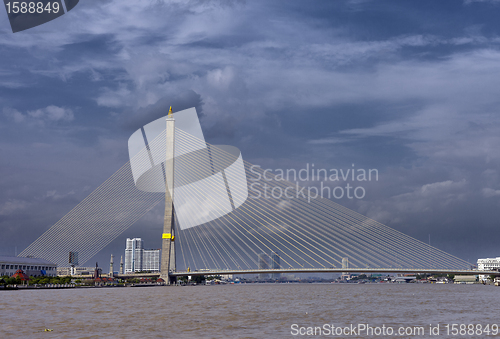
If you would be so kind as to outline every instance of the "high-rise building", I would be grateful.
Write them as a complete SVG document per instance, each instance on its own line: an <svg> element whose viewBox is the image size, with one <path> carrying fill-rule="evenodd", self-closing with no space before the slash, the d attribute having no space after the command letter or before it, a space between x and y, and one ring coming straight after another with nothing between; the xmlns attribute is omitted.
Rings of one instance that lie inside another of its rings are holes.
<svg viewBox="0 0 500 339"><path fill-rule="evenodd" d="M270 268L269 261L268 262L269 257L266 253L262 253L258 255L258 268L261 269L268 269ZM259 273L259 279L264 280L270 279L269 278L269 274L267 273Z"/></svg>
<svg viewBox="0 0 500 339"><path fill-rule="evenodd" d="M142 238L132 238L134 239L127 238L126 242L125 257L125 273L129 273L138 272L142 271L143 243Z"/></svg>
<svg viewBox="0 0 500 339"><path fill-rule="evenodd" d="M347 272L347 270L349 266L349 262L348 257L344 257L343 259L342 257L342 269L346 271L343 271L341 275L341 279L344 280L349 280L351 276L350 276L349 272Z"/></svg>
<svg viewBox="0 0 500 339"><path fill-rule="evenodd" d="M160 272L160 249L153 249L151 250L143 250L142 271Z"/></svg>
<svg viewBox="0 0 500 339"><path fill-rule="evenodd" d="M132 238L134 239L127 238L126 242L125 259L125 273L131 273L145 271L160 272L160 249L150 250L145 250L143 244L142 238Z"/></svg>
<svg viewBox="0 0 500 339"><path fill-rule="evenodd" d="M342 269L348 269L349 265L349 262L348 257L344 257L343 259L342 257Z"/></svg>

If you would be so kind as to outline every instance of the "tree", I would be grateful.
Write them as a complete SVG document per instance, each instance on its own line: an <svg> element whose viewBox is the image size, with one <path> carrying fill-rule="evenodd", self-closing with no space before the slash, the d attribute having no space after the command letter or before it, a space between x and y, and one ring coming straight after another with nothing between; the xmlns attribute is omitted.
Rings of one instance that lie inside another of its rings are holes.
<svg viewBox="0 0 500 339"><path fill-rule="evenodd" d="M358 276L354 276L356 277L351 278L351 280L358 280L367 279L367 278L366 274L361 274Z"/></svg>
<svg viewBox="0 0 500 339"><path fill-rule="evenodd" d="M21 279L19 278L15 278L11 277L7 279L6 280L7 284L10 285L14 285L21 284Z"/></svg>
<svg viewBox="0 0 500 339"><path fill-rule="evenodd" d="M192 277L191 281L196 282L194 283L200 284L206 280L205 276L203 275L195 275L197 276L192 276Z"/></svg>
<svg viewBox="0 0 500 339"><path fill-rule="evenodd" d="M61 284L67 284L71 283L72 277L70 276L66 276L64 277L58 277Z"/></svg>

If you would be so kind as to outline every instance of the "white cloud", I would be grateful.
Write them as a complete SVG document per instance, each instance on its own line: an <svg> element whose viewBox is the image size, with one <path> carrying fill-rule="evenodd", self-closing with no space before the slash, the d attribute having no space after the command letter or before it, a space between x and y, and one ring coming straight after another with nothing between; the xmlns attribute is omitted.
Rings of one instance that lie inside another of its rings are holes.
<svg viewBox="0 0 500 339"><path fill-rule="evenodd" d="M0 87L3 87L13 89L18 88L25 87L25 84L20 80L20 76L19 72L10 70L5 70L0 68Z"/></svg>
<svg viewBox="0 0 500 339"><path fill-rule="evenodd" d="M101 90L102 92L96 100L96 101L99 106L110 107L114 108L126 106L130 103L129 101L131 97L131 91L126 88L125 85L121 85L118 89L114 90L107 88L102 88Z"/></svg>
<svg viewBox="0 0 500 339"><path fill-rule="evenodd" d="M483 188L482 191L483 196L486 198L488 198L496 196L500 196L500 190L496 190L489 188Z"/></svg>
<svg viewBox="0 0 500 339"><path fill-rule="evenodd" d="M74 120L74 115L71 109L51 105L44 108L31 111L28 111L27 114L30 117L41 120L56 121L70 121Z"/></svg>
<svg viewBox="0 0 500 339"><path fill-rule="evenodd" d="M215 87L220 90L227 90L233 81L235 76L233 68L228 66L223 69L216 69L208 72L207 77L208 85Z"/></svg>
<svg viewBox="0 0 500 339"><path fill-rule="evenodd" d="M74 114L72 110L68 108L60 107L52 105L43 108L29 111L24 114L17 110L9 107L3 107L3 114L10 119L16 123L31 122L29 121L35 122L42 123L50 121L54 122L59 121L64 121L68 122L74 120Z"/></svg>
<svg viewBox="0 0 500 339"><path fill-rule="evenodd" d="M448 195L452 190L458 190L458 191L462 190L466 183L465 180L459 182L455 182L451 180L446 180L448 181L439 182L428 184L423 185L419 190L413 193L413 195L418 196L424 197L426 198L439 196L444 193Z"/></svg>
<svg viewBox="0 0 500 339"><path fill-rule="evenodd" d="M47 191L44 197L42 198L47 198L55 200L59 200L75 195L75 191L73 191L73 190L67 193L60 194L55 190L50 190L52 191Z"/></svg>
<svg viewBox="0 0 500 339"><path fill-rule="evenodd" d="M13 214L18 211L25 209L28 205L29 204L25 201L14 199L12 199L7 201L0 205L0 215L5 216Z"/></svg>
<svg viewBox="0 0 500 339"><path fill-rule="evenodd" d="M309 144L318 145L337 144L347 143L349 141L348 138L330 137L326 138L309 140L308 142Z"/></svg>
<svg viewBox="0 0 500 339"><path fill-rule="evenodd" d="M26 117L20 112L19 111L12 108L6 107L4 107L3 110L3 114L7 117L13 120L14 122L19 123L23 122L24 121Z"/></svg>
<svg viewBox="0 0 500 339"><path fill-rule="evenodd" d="M464 189L467 184L465 180L457 182L451 180L447 180L442 182L437 182L423 185L411 192L397 195L391 198L391 202L398 211L400 213L412 212L413 213L418 213L418 211L424 211L434 209L439 209L439 206L445 206L455 201L464 200Z"/></svg>
<svg viewBox="0 0 500 339"><path fill-rule="evenodd" d="M467 198L474 194L472 186L465 180L455 181L449 180L431 183L422 185L413 189L403 188L409 192L400 194L384 199L378 199L375 201L366 201L362 200L357 202L358 212L382 223L404 229L411 226L418 226L419 222L415 223L415 218L421 221L426 220L429 216L433 216L436 220L444 216L448 223L456 217L453 215L445 216L452 211L461 211L468 203ZM394 187L395 183L386 183L383 188L386 191L393 191L402 188ZM415 180L415 178L408 178L408 180Z"/></svg>

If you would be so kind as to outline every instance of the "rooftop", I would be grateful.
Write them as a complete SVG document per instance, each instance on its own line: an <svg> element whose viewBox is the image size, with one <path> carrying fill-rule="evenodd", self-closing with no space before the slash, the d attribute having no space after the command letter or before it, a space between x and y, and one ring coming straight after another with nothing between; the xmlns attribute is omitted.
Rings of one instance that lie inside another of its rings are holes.
<svg viewBox="0 0 500 339"><path fill-rule="evenodd" d="M16 257L14 256L0 256L0 263L16 264L39 265L51 265L55 266L57 265L45 259L37 258Z"/></svg>

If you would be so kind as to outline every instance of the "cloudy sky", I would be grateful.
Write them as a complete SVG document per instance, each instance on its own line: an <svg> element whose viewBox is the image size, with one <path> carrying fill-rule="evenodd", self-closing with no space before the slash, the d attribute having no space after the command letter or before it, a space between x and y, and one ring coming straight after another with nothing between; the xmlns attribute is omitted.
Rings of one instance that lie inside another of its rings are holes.
<svg viewBox="0 0 500 339"><path fill-rule="evenodd" d="M472 262L481 257L500 256L497 240L500 236L500 26L498 19L500 1L374 1L362 0L330 1L130 0L82 0L70 13L41 26L13 35L3 9L0 18L0 254L13 255L19 253L128 161L127 140L134 130L166 113L163 109L173 104L175 110L196 106L208 143L238 146L245 160L266 168L299 169L314 163L316 168L374 168L379 170L379 180L363 184L367 196L361 200L342 198L336 202L423 241L455 255ZM143 237L147 248L161 247L162 211L158 207L96 256L106 268L110 253L123 254L126 237Z"/></svg>

